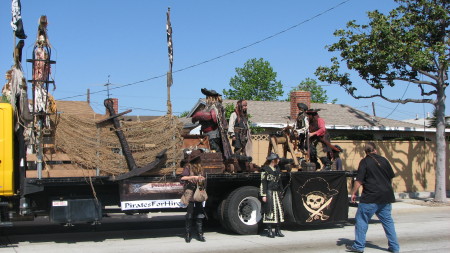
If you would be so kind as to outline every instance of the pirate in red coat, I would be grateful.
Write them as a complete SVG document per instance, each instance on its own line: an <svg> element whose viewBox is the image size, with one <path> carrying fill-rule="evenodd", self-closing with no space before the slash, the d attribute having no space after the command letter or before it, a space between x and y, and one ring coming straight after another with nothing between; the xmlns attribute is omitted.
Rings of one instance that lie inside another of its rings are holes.
<svg viewBox="0 0 450 253"><path fill-rule="evenodd" d="M331 161L328 157L327 153L331 151L328 144L330 145L329 136L326 130L325 123L324 119L319 116L318 113L319 110L309 109L306 113L308 117L309 128L310 156L311 162L314 162L316 165L316 169L320 169L320 165L318 159L321 161L323 170L331 170Z"/></svg>
<svg viewBox="0 0 450 253"><path fill-rule="evenodd" d="M205 88L202 88L201 91L206 97L205 101L206 105L204 109L195 113L192 117L192 123L199 122L201 125L201 133L208 136L209 140L210 148L216 152L221 152L226 160L231 157L231 148L226 134L228 127L223 106L222 105L222 99L221 95L214 90L209 90Z"/></svg>

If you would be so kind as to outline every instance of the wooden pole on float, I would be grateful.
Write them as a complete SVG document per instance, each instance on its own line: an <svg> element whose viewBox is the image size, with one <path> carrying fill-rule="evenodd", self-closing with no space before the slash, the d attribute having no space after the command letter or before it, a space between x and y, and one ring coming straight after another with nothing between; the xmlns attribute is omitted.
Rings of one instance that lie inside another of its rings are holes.
<svg viewBox="0 0 450 253"><path fill-rule="evenodd" d="M167 13L167 21L166 26L167 38L168 48L169 66L169 70L167 73L167 114L170 115L172 114L172 106L170 98L170 88L173 83L172 74L173 58L173 54L172 33L172 29L170 19L170 8L169 6Z"/></svg>

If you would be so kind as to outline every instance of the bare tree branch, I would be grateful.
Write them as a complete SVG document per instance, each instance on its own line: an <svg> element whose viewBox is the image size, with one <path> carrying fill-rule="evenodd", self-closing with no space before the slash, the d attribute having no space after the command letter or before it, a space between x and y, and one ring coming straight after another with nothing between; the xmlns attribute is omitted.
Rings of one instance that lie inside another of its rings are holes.
<svg viewBox="0 0 450 253"><path fill-rule="evenodd" d="M353 98L358 99L362 99L373 98L378 97L383 99L389 102L394 103L398 103L405 104L410 102L415 103L428 103L434 105L437 103L437 100L433 99L414 99L410 98L406 99L391 99L386 97L382 94L382 90L380 90L380 94L376 94L367 96L358 96L353 94L349 92L349 93ZM429 93L436 94L436 92L434 91ZM346 89L347 91L349 90L347 89Z"/></svg>
<svg viewBox="0 0 450 253"><path fill-rule="evenodd" d="M436 68L439 69L440 67L439 61L438 61L437 57L433 57L433 60ZM435 52L434 56L436 54Z"/></svg>
<svg viewBox="0 0 450 253"><path fill-rule="evenodd" d="M423 84L432 86L436 88L437 88L437 85L434 83L429 81L419 80L414 80L403 78L394 78L394 80L409 82L417 84ZM382 80L387 80L387 78L379 78Z"/></svg>
<svg viewBox="0 0 450 253"><path fill-rule="evenodd" d="M410 102L415 103L427 103L432 104L434 105L437 101L433 99L409 99L411 98L405 99L391 99L384 96L383 95L375 94L376 95L364 96L357 96L353 95L351 96L357 99L366 98L372 98L379 97L389 102L394 103L398 103L405 104Z"/></svg>
<svg viewBox="0 0 450 253"><path fill-rule="evenodd" d="M428 72L422 70L418 70L418 72L424 75L437 81L438 80L438 76L433 75Z"/></svg>
<svg viewBox="0 0 450 253"><path fill-rule="evenodd" d="M429 96L435 94L437 94L437 90L435 90L429 92L425 92L425 90L424 90L422 85L420 84L417 86L420 88L421 92L421 96ZM437 89L437 87L435 88Z"/></svg>

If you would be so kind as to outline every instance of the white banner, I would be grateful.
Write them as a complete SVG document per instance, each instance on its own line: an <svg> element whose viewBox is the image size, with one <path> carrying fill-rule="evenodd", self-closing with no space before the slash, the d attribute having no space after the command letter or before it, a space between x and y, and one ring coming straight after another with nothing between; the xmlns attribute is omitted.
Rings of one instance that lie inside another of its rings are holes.
<svg viewBox="0 0 450 253"><path fill-rule="evenodd" d="M180 201L180 199L169 199L165 200L146 200L126 201L122 201L121 204L121 210L127 210L144 209L148 209L169 208L182 208L186 207Z"/></svg>

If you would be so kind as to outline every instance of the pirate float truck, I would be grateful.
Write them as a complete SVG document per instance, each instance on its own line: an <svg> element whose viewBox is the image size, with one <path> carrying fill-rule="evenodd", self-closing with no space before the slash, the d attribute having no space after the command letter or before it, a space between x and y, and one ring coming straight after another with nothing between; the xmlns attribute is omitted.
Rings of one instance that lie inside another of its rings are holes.
<svg viewBox="0 0 450 253"><path fill-rule="evenodd" d="M0 171L1 225L11 225L17 220L32 219L37 216L48 216L50 221L63 224L72 224L89 222L98 223L108 211L107 206L118 206L123 213L184 210L180 200L184 188L179 180L182 169L183 150L187 153L200 153L202 165L206 172L207 190L209 197L205 205L209 218L218 220L223 227L238 234L256 234L261 218L261 204L259 197L260 174L256 165L233 157L225 158L223 154L209 152L207 136L195 135L180 136L179 127L175 117L166 116L153 121L140 123L126 122L120 123L112 107L112 100L106 100L105 104L111 113L109 118L90 122L87 118L78 118L61 113L51 121L50 126L57 124L56 129L43 134L53 140L53 144L45 144L44 138L36 139L39 134L35 132L33 136L26 136L26 131L14 131L14 108L8 103L0 103L0 151ZM299 224L320 224L346 221L348 212L348 198L346 174L342 171L320 172L287 171L282 173L285 189L283 202L286 220ZM35 153L25 154L26 144L30 144ZM150 134L152 128L158 130Z"/></svg>
<svg viewBox="0 0 450 253"><path fill-rule="evenodd" d="M226 130L222 124L225 120L222 113L217 116L224 152L211 152L207 135L182 135L182 127L177 118L169 114L154 120L141 122L119 121L119 117L128 112L118 113L114 108L114 99L107 99L104 104L110 116L100 119L58 111L58 104L48 92L49 84L53 83L50 77L50 66L56 62L50 60L51 50L46 33L46 17L42 16L32 59L26 60L32 64L32 79L27 81L32 85L31 109L21 65L21 52L23 41L19 42L14 53L15 64L7 73L8 82L2 91L4 103L0 103L0 226L12 226L16 221L31 220L38 216L47 216L51 222L63 224L98 223L111 209L105 207L116 206L123 214L183 210L184 206L179 202L184 188L179 180L182 169L182 162L186 155L200 152L202 166L207 173L206 182L209 197L204 206L210 219L217 219L224 228L239 234L256 234L261 218L261 204L259 197L260 169L246 157L233 156L226 135ZM347 221L348 211L348 196L345 172L303 172L293 170L283 172L282 178L285 186L283 202L286 220L299 224L321 224ZM298 167L298 160L284 168Z"/></svg>

